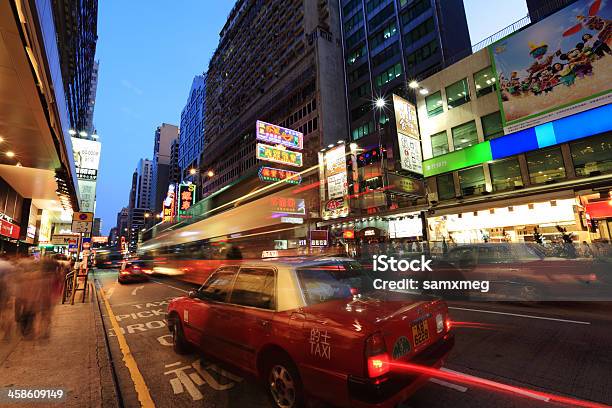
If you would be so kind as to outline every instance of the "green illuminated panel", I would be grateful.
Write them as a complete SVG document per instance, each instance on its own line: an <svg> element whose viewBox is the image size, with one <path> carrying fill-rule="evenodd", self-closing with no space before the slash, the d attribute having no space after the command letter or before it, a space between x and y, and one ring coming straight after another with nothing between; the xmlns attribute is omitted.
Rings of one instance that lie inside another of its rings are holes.
<svg viewBox="0 0 612 408"><path fill-rule="evenodd" d="M486 141L464 149L456 151L424 161L423 164L424 176L428 177L479 164L492 160L490 142Z"/></svg>

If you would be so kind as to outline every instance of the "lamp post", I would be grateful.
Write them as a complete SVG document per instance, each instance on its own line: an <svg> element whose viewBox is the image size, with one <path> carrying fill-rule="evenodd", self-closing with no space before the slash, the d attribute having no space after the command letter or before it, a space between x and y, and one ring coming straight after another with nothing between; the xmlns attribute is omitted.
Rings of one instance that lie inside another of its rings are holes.
<svg viewBox="0 0 612 408"><path fill-rule="evenodd" d="M382 97L378 97L375 101L374 106L375 112L374 113L376 123L376 127L378 135L379 150L380 158L380 165L381 181L384 188L384 165L385 149L383 148L382 131L381 121L382 119L382 112L386 105L386 100Z"/></svg>

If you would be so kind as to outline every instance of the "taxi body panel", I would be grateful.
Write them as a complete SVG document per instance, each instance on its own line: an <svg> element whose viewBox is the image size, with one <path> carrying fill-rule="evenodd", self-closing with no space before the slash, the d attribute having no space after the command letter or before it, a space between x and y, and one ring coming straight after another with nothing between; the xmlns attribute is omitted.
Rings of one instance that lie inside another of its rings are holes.
<svg viewBox="0 0 612 408"><path fill-rule="evenodd" d="M361 273L355 266L355 261L343 258L325 258L314 260L244 262L240 267L236 265L220 266L198 291L170 302L168 310L169 328L174 331L174 325L181 324L186 340L203 352L265 380L265 369L273 358L281 353L291 359L297 370L306 395L341 406L384 406L399 398L404 398L415 387L416 377L374 402L356 398L349 383L371 383L367 368L366 343L369 337L376 333L384 338L384 348L391 356L399 338L403 337L401 350L392 357L395 362L408 361L433 344L451 338L446 325L441 331L436 325L436 314L448 321L448 311L445 303L434 298L415 295L384 293L355 293L352 285L363 284ZM422 343L413 347L412 326L419 323L428 329L427 335L421 333ZM381 383L395 374L391 373L377 379ZM253 288L258 285L261 289L255 295ZM430 365L441 364L442 357ZM337 283L332 277L342 277Z"/></svg>

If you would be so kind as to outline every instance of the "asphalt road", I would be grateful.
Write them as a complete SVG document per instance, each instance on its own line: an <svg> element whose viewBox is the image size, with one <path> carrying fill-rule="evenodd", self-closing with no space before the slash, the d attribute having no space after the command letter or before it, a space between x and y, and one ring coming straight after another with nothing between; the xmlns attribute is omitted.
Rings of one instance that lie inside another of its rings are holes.
<svg viewBox="0 0 612 408"><path fill-rule="evenodd" d="M443 371L403 404L401 408L440 407L533 407L584 406L590 407L612 405L612 305L592 304L568 304L527 305L492 303L456 302L450 304L456 335L456 344ZM95 277L125 338L142 380L128 370L129 362L124 360L126 349L121 349L117 337L112 329L108 311L102 308L125 407L139 406L137 390L146 386L156 407L270 407L266 394L255 381L211 362L201 362L197 354L179 355L172 350L170 334L163 320L168 300L184 294L194 286L172 280L156 277L150 282L125 285L117 284L117 271L96 271ZM561 404L557 396L567 399Z"/></svg>

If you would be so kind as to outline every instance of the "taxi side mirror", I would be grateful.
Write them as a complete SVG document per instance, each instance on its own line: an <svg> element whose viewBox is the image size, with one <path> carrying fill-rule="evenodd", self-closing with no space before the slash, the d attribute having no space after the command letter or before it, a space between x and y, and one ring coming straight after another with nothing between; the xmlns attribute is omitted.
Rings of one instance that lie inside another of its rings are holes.
<svg viewBox="0 0 612 408"><path fill-rule="evenodd" d="M197 291L193 290L188 292L188 297L191 298L196 298L197 296Z"/></svg>

